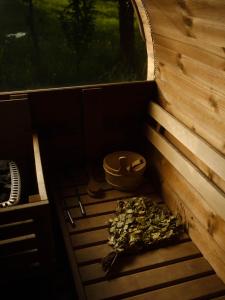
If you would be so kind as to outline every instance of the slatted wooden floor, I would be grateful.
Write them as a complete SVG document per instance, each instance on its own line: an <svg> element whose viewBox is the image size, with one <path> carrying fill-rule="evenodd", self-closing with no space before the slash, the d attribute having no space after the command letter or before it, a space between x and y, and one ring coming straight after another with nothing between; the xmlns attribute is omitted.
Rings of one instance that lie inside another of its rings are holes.
<svg viewBox="0 0 225 300"><path fill-rule="evenodd" d="M100 263L101 259L112 250L107 244L108 233L107 228L108 219L113 215L116 205L116 199L127 198L135 194L121 192L111 189L105 182L101 183L104 190L104 196L100 199L95 199L88 196L86 183L88 179L83 176L79 178L73 175L65 176L61 174L59 180L58 200L57 204L61 222L67 246L68 253L80 299L88 299L92 300L99 299L155 299L225 299L225 285L217 276L211 267L188 237L184 236L178 244L147 252L125 257L116 278L107 281ZM144 184L142 188L137 193L143 195L148 195L153 198L158 198L149 184ZM75 223L75 227L72 226L69 221L64 219L65 209L69 209ZM85 207L87 217L82 217L78 204L78 196L80 198Z"/></svg>

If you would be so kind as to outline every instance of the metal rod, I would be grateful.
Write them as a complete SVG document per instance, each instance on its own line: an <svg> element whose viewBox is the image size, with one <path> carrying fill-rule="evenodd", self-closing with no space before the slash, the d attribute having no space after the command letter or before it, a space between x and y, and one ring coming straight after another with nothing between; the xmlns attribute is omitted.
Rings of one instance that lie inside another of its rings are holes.
<svg viewBox="0 0 225 300"><path fill-rule="evenodd" d="M66 210L66 214L70 222L73 227L75 226L75 223L73 219L69 210L67 208Z"/></svg>
<svg viewBox="0 0 225 300"><path fill-rule="evenodd" d="M82 203L78 197L78 201L80 209L82 216L86 216L86 212Z"/></svg>
<svg viewBox="0 0 225 300"><path fill-rule="evenodd" d="M84 207L81 201L79 193L78 188L76 188L76 194L77 198L81 213L82 216L86 216L86 212Z"/></svg>

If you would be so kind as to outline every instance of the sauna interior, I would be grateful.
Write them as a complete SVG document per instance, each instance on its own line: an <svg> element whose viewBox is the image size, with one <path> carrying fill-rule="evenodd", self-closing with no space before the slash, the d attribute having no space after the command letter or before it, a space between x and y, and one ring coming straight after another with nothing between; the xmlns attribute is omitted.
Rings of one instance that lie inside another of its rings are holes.
<svg viewBox="0 0 225 300"><path fill-rule="evenodd" d="M74 287L74 299L155 299L225 299L225 89L225 0L132 0L138 18L141 34L145 40L148 56L148 72L146 81L140 82L95 85L0 93L0 111L1 137L0 158L17 161L21 171L23 188L20 205L0 209L0 268L1 280L9 288L11 277L24 276L33 276L34 269L45 276L52 276L58 261L59 248L63 252L68 266L69 288ZM101 259L111 251L108 241L108 221L114 214L117 200L130 198L138 195L163 200L174 214L180 215L187 231L178 243L161 248L124 256L115 278L107 279L101 267ZM143 185L137 191L125 192L114 189L105 182L102 164L105 155L118 150L136 151L147 159L147 168ZM92 197L87 192L87 186L94 177L103 190L100 197ZM80 201L87 215L81 214Z"/></svg>

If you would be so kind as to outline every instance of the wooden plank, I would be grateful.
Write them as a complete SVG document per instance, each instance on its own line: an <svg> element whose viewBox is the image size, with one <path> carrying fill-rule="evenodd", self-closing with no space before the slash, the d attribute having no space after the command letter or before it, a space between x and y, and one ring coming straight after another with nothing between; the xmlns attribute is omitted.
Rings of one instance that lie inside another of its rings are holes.
<svg viewBox="0 0 225 300"><path fill-rule="evenodd" d="M79 264L83 264L92 263L97 261L101 261L101 259L109 253L113 249L107 244L101 244L103 245L99 245L86 248L82 249L79 249L74 251L76 259L78 263Z"/></svg>
<svg viewBox="0 0 225 300"><path fill-rule="evenodd" d="M153 268L157 268L164 265L171 264L176 262L190 259L201 255L199 251L192 242L187 242L179 244L145 252L141 252L137 254L132 255L123 257L118 268L118 274L119 276L130 273L133 273L137 271ZM82 266L79 269L81 276L83 283L99 280L104 280L105 274L102 268L101 263L96 263L88 265Z"/></svg>
<svg viewBox="0 0 225 300"><path fill-rule="evenodd" d="M81 197L80 197L83 204L90 204L100 202L109 201L113 199L120 199L137 196L138 195L145 195L152 194L154 190L151 184L152 183L146 182L146 183L142 185L139 189L133 192L128 192L116 190L106 190L101 198L95 198L91 197L87 194L85 195L81 195Z"/></svg>
<svg viewBox="0 0 225 300"><path fill-rule="evenodd" d="M200 18L213 21L214 22L224 24L224 20L225 6L223 0L200 0L196 1L196 0L181 1L177 2L176 0L170 0L170 2L169 2L165 0L164 0L157 1L160 3L160 7L168 12L173 13L175 12L179 14L197 17Z"/></svg>
<svg viewBox="0 0 225 300"><path fill-rule="evenodd" d="M29 234L29 235L17 237L5 240L1 240L0 243L0 256L4 256L16 254L16 253L37 248L37 243L34 234Z"/></svg>
<svg viewBox="0 0 225 300"><path fill-rule="evenodd" d="M221 57L205 50L204 48L199 45L193 45L186 43L182 41L178 41L158 34L155 34L155 44L165 48L176 52L177 54L184 55L200 62L207 65L219 70L224 71L225 64L224 57Z"/></svg>
<svg viewBox="0 0 225 300"><path fill-rule="evenodd" d="M85 206L86 214L87 217L95 216L99 215L112 213L115 211L116 207L117 199L115 200L109 200L108 198L108 201L102 203L96 202L93 203L95 204L90 204L86 205L85 200L84 202L82 198L82 202ZM79 207L74 207L70 209L70 212L73 218L78 218L82 217ZM149 197L152 199L154 199L156 201L161 201L159 197L155 194L151 194ZM130 193L129 196L122 198L124 197L118 197L118 199L124 199L132 197ZM115 197L112 198L115 199ZM84 219L86 218L84 217L83 217Z"/></svg>
<svg viewBox="0 0 225 300"><path fill-rule="evenodd" d="M215 172L225 180L225 159L222 155L215 151L212 147L186 127L171 115L155 103L151 102L149 108L149 112L152 117L158 122L167 130L172 134L199 158L205 163Z"/></svg>
<svg viewBox="0 0 225 300"><path fill-rule="evenodd" d="M34 224L33 220L26 220L28 221L19 222L8 224L0 225L0 240L8 239L13 237L25 235L29 234L34 233Z"/></svg>
<svg viewBox="0 0 225 300"><path fill-rule="evenodd" d="M182 200L184 204L192 213L198 220L206 231L210 234L212 239L222 248L220 249L225 249L225 220L221 219L214 211L205 201L204 199L183 177L165 158L160 157L160 155L150 155L154 157L155 165L160 175L162 181L166 181L177 193Z"/></svg>
<svg viewBox="0 0 225 300"><path fill-rule="evenodd" d="M152 21L153 32L156 31L157 33L160 29L161 34L162 32L166 37L166 32L172 35L172 33L176 36L181 36L182 35L194 38L201 44L201 41L209 40L209 44L215 45L219 47L224 47L224 39L223 39L225 31L224 22L213 22L209 19L203 19L189 15L184 15L180 12L176 11L175 7L171 5L174 9L173 11L169 11L163 6L162 1L151 0L148 6L148 10L150 13ZM157 22L156 24L156 19L160 19L162 22L161 26ZM163 32L163 29L162 28L166 26L170 28L165 28Z"/></svg>
<svg viewBox="0 0 225 300"><path fill-rule="evenodd" d="M84 125L84 139L86 159L88 160L93 160L97 159L101 157L103 153L102 153L104 146L105 127L103 124L102 100L103 102L102 93L103 93L102 88L98 87L93 88L83 89L82 90L83 103Z"/></svg>
<svg viewBox="0 0 225 300"><path fill-rule="evenodd" d="M95 203L102 202L114 199L118 199L125 198L140 194L149 194L153 192L153 188L149 182L144 183L137 191L133 192L125 192L117 190L113 190L106 182L104 183L103 184L103 193L102 197L96 198L92 197L87 194L87 192L83 193L87 189L87 185L79 186L78 189L80 192L80 198L83 204L91 204ZM68 208L69 207L78 206L77 200L79 199L76 196L77 192L77 188L74 186L75 187L70 187L65 189L65 191L63 188L62 195L65 197L64 200Z"/></svg>
<svg viewBox="0 0 225 300"><path fill-rule="evenodd" d="M97 262L101 261L102 258L112 251L112 248L107 244L101 244L103 245L99 245L86 248L82 249L79 249L74 251L77 261L80 264L85 264ZM181 239L184 241L188 240L187 236L185 236Z"/></svg>
<svg viewBox="0 0 225 300"><path fill-rule="evenodd" d="M8 207L3 210L0 210L0 224L6 224L15 222L20 221L22 221L35 218L37 216L49 205L48 201L44 201L33 203L29 203L21 204L14 206Z"/></svg>
<svg viewBox="0 0 225 300"><path fill-rule="evenodd" d="M0 155L1 159L17 160L20 159L28 159L28 162L32 154L32 139L31 122L29 109L29 105L27 100L16 100L0 101L0 125L1 129L0 136L1 142Z"/></svg>
<svg viewBox="0 0 225 300"><path fill-rule="evenodd" d="M176 68L172 68L168 65L164 64L163 66L160 66L160 73L158 79L167 83L174 88L174 94L177 93L178 97L182 97L182 92L186 99L189 99L189 102L192 103L194 98L197 103L202 106L206 109L213 115L215 115L217 119L223 122L225 113L225 107L224 96L221 94L214 88L211 89L205 86L203 86L198 83L193 79L184 74L182 74L176 71Z"/></svg>
<svg viewBox="0 0 225 300"><path fill-rule="evenodd" d="M69 232L72 233L74 233L86 231L99 229L108 227L108 220L116 215L112 214L106 214L104 215L103 215L95 217L83 218L75 220L76 226L74 227L69 223L67 223L67 227Z"/></svg>
<svg viewBox="0 0 225 300"><path fill-rule="evenodd" d="M176 71L182 74L184 74L193 79L197 81L199 84L204 85L209 88L217 89L223 96L224 94L224 89L223 89L225 81L224 78L224 69L220 70L219 68L214 68L204 63L200 62L200 60L195 59L173 50L171 50L163 46L156 44L155 48L157 53L157 56L159 63L172 65L170 67L176 67Z"/></svg>
<svg viewBox="0 0 225 300"><path fill-rule="evenodd" d="M86 215L87 217L100 215L102 214L111 213L115 211L116 205L116 201L114 200L115 201L110 201L103 203L96 204L85 206ZM70 212L73 218L78 218L82 217L82 215L80 209L81 208L75 207L77 208L72 208L71 207ZM84 216L83 218L85 218Z"/></svg>
<svg viewBox="0 0 225 300"><path fill-rule="evenodd" d="M170 208L174 213L177 212L182 216L184 222L188 223L188 231L190 236L193 241L203 254L205 258L209 261L219 277L225 282L225 253L224 248L220 248L217 243L213 240L211 235L206 231L198 220L198 217L195 217L191 211L185 206L183 202L179 197L177 193L170 187L168 183L165 183L162 188L166 202Z"/></svg>
<svg viewBox="0 0 225 300"><path fill-rule="evenodd" d="M219 56L224 57L224 52L222 47L215 45L207 39L202 39L200 44L199 39L190 36L189 30L185 29L182 16L181 14L177 14L180 18L180 22L174 22L174 18L169 14L165 15L164 10L156 10L156 5L151 2L147 0L143 0L143 3L151 21L152 26L152 32L155 37L155 34L160 34L163 36L190 44L195 45L204 49ZM157 21L160 19L160 22Z"/></svg>
<svg viewBox="0 0 225 300"><path fill-rule="evenodd" d="M36 175L37 179L38 189L40 196L41 200L46 200L48 199L45 185L44 176L42 166L40 149L38 137L37 133L33 134L33 141L34 157L35 161Z"/></svg>
<svg viewBox="0 0 225 300"><path fill-rule="evenodd" d="M71 241L73 248L80 248L90 246L94 244L96 244L103 243L107 241L109 237L108 229L100 229L92 231L83 233L79 233L71 235Z"/></svg>
<svg viewBox="0 0 225 300"><path fill-rule="evenodd" d="M83 287L82 283L80 279L80 276L77 265L77 260L73 252L71 245L70 237L69 233L66 228L64 212L63 213L62 207L59 196L59 192L56 187L57 185L57 180L55 177L55 173L53 173L50 178L52 179L52 180L49 187L52 191L55 202L56 208L56 212L59 219L60 225L62 231L62 235L65 245L69 263L71 268L74 285L75 286L78 297L78 299L85 299L85 296Z"/></svg>
<svg viewBox="0 0 225 300"><path fill-rule="evenodd" d="M1 271L8 269L8 271L13 268L15 268L19 266L17 265L22 265L26 264L26 265L38 262L39 261L38 250L39 249L31 249L33 250L29 250L17 253L14 255L9 255L3 258L0 258L0 261Z"/></svg>
<svg viewBox="0 0 225 300"><path fill-rule="evenodd" d="M224 194L214 187L214 185L205 178L196 167L192 164L184 157L164 138L154 130L147 126L146 133L147 137L152 144L161 152L186 179L204 198L208 205L213 208L216 213L224 219L225 219L225 207Z"/></svg>
<svg viewBox="0 0 225 300"><path fill-rule="evenodd" d="M150 80L154 80L155 74L155 61L153 49L153 45L152 34L151 29L149 25L149 17L147 13L144 5L142 0L136 0L133 2L135 2L137 6L138 12L141 18L141 22L139 22L143 24L144 37L145 37L147 52L147 66L148 64L147 73L147 79Z"/></svg>
<svg viewBox="0 0 225 300"><path fill-rule="evenodd" d="M203 163L201 159L196 157L193 153L189 150L178 140L172 135L169 132L165 131L164 134L165 137L189 160L204 174L219 188L224 192L225 192L225 181L208 167L205 163Z"/></svg>
<svg viewBox="0 0 225 300"><path fill-rule="evenodd" d="M179 93L175 92L174 88L168 83L158 79L157 81L161 97L160 101L165 109L173 115L179 120L198 134L223 154L225 154L224 143L224 124L220 122L217 118L205 110L203 106L201 107L197 102L191 101L186 97L185 93ZM198 114L200 110L202 113Z"/></svg>
<svg viewBox="0 0 225 300"><path fill-rule="evenodd" d="M222 281L215 275L211 275L175 285L157 290L156 291L152 291L135 296L127 298L127 299L132 300L147 300L151 299L158 300L169 300L180 299L184 300L200 298L209 299L211 296L214 299L219 299L221 298L214 298L213 295L220 293L224 293L225 287ZM225 299L223 295L221 299Z"/></svg>
<svg viewBox="0 0 225 300"><path fill-rule="evenodd" d="M122 277L116 278L110 281L105 281L94 284L91 284L85 287L87 298L92 300L97 299L104 299L112 297L122 297L131 295L135 293L149 289L154 289L170 283L179 282L180 279L184 281L205 274L209 274L213 272L209 264L202 258L198 258L190 260L186 261L177 263L167 266L130 275Z"/></svg>
<svg viewBox="0 0 225 300"><path fill-rule="evenodd" d="M112 185L111 187L107 182L103 181L103 183L101 180L100 184L101 190L105 191L110 190L112 189ZM80 195L85 194L87 194L87 185L80 185L82 186L78 186L78 192ZM99 182L98 179L97 182Z"/></svg>

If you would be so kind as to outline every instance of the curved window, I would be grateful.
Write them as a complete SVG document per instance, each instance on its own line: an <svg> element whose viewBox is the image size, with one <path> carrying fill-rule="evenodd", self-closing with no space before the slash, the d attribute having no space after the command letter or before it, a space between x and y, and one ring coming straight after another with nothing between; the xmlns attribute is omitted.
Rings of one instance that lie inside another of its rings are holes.
<svg viewBox="0 0 225 300"><path fill-rule="evenodd" d="M145 44L140 35L137 22L131 2L126 0L0 0L0 17L1 21L0 34L0 91L14 90L60 86L91 84L99 83L142 80L146 79L147 58Z"/></svg>

